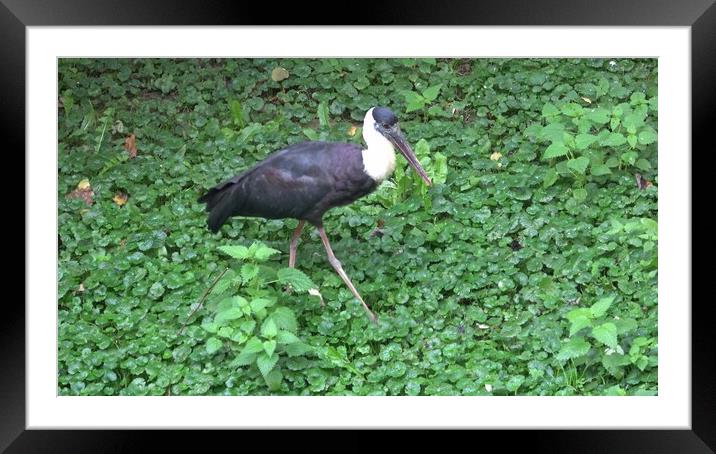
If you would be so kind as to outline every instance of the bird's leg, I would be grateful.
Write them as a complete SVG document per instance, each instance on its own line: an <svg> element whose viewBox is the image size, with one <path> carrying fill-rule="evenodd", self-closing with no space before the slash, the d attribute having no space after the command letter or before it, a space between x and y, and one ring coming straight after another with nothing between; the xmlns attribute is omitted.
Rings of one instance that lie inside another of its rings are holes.
<svg viewBox="0 0 716 454"><path fill-rule="evenodd" d="M300 237L305 221L301 220L298 224L291 237L290 243L289 256L289 264L288 266L292 268L295 267L297 246L299 237Z"/></svg>
<svg viewBox="0 0 716 454"><path fill-rule="evenodd" d="M348 287L356 298L360 301L372 322L377 324L377 318L364 301L360 295L343 269L339 260L335 256L331 248L330 243L322 226L318 226L317 228L322 241L327 253L329 261L337 273Z"/></svg>
<svg viewBox="0 0 716 454"><path fill-rule="evenodd" d="M300 237L305 221L301 220L298 224L296 228L293 232L291 237L289 251L289 262L288 266L291 268L295 267L296 260L296 256L298 241ZM286 284L284 289L287 293L291 294L293 289L290 284Z"/></svg>

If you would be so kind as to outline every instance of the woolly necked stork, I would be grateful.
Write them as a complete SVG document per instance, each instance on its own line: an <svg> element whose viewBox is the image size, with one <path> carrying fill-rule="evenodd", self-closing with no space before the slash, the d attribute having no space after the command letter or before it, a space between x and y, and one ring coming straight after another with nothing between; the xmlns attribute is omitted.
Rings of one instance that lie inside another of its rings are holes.
<svg viewBox="0 0 716 454"><path fill-rule="evenodd" d="M208 215L208 228L215 234L231 216L259 217L270 219L295 218L299 222L290 239L289 256L289 267L295 267L298 240L306 221L316 227L327 253L329 262L367 312L372 321L376 322L376 317L356 289L333 252L322 222L323 215L328 209L349 204L375 190L377 186L393 173L396 166L394 148L395 145L428 186L433 185L401 131L395 114L387 107L373 107L365 115L362 133L366 148L354 144L314 141L299 143L273 153L250 169L208 190L198 201L206 204Z"/></svg>

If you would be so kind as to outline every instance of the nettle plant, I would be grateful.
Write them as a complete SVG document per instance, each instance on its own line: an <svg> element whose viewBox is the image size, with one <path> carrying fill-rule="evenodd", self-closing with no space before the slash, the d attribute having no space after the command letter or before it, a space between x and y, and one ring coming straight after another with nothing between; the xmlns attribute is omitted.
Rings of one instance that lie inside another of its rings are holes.
<svg viewBox="0 0 716 454"><path fill-rule="evenodd" d="M320 101L317 110L317 116L320 128L320 132L308 127L302 129L302 131L309 140L316 141L324 141L328 139L330 126L331 126L329 118L329 109L327 101Z"/></svg>
<svg viewBox="0 0 716 454"><path fill-rule="evenodd" d="M550 103L545 104L542 109L543 124L539 123L532 125L525 130L525 135L533 138L541 143L549 143L542 156L542 160L554 160L555 164L544 176L544 186L548 187L554 184L560 176L571 176L583 180L588 175L597 177L611 174L613 170L634 167L643 171L651 170L650 158L655 156L655 143L657 139L656 120L657 96L647 99L643 92L633 92L629 101L612 106L605 104L601 106L592 105L592 101L587 98L582 98L588 107L570 101L557 105ZM605 94L609 84L604 79L601 89Z"/></svg>
<svg viewBox="0 0 716 454"><path fill-rule="evenodd" d="M419 92L417 92L410 90L404 90L401 92L405 99L406 103L406 111L407 113L424 109L436 100L442 87L442 84L438 84L429 87ZM433 115L440 113L440 106L433 106L428 109L428 114Z"/></svg>
<svg viewBox="0 0 716 454"><path fill-rule="evenodd" d="M321 297L316 285L302 272L294 268L276 268L265 263L271 256L280 252L256 241L250 247L240 246L222 246L217 249L239 261L234 268L228 268L211 290L208 308L213 310L213 316L203 319L202 328L213 335L206 340L206 352L211 355L221 353L234 357L229 364L231 368L256 366L270 390L278 390L283 379L280 359L286 356L293 357L309 353L313 350L297 336L298 327L295 314L291 309L278 303L286 298L285 287L290 286L296 293L306 293Z"/></svg>
<svg viewBox="0 0 716 454"><path fill-rule="evenodd" d="M645 259L639 261L640 265L647 271L644 277L651 278L655 278L658 271L658 222L652 219L646 218L636 218L623 220L614 219L610 220L611 228L605 233L612 237L618 242L627 244L634 247L641 247L643 251Z"/></svg>
<svg viewBox="0 0 716 454"><path fill-rule="evenodd" d="M606 372L621 380L627 373L627 367L634 365L640 371L657 366L657 339L653 337L633 336L638 327L635 319L617 316L610 313L615 296L607 296L600 299L589 307L574 309L566 313L565 317L570 323L569 339L563 343L556 359L564 364L570 363L565 372L569 383L576 388L580 388L586 381L585 376L588 369L595 364L601 364ZM610 391L617 394L626 394L619 386ZM582 371L581 376L578 370Z"/></svg>
<svg viewBox="0 0 716 454"><path fill-rule="evenodd" d="M403 165L397 165L391 179L384 182L378 191L377 197L387 206L391 206L410 198L419 193L424 206L429 210L432 201L429 189L415 172ZM420 139L415 145L414 150L418 159L435 186L443 184L447 181L448 170L447 157L439 152L431 152L429 143L424 139Z"/></svg>

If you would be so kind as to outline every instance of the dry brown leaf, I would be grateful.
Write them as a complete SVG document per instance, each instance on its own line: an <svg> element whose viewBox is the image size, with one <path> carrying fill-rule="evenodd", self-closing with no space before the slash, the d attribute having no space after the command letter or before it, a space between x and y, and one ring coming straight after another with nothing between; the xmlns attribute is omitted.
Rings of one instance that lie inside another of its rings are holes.
<svg viewBox="0 0 716 454"><path fill-rule="evenodd" d="M126 204L126 203L128 199L128 195L122 192L118 192L113 198L112 200L120 207Z"/></svg>
<svg viewBox="0 0 716 454"><path fill-rule="evenodd" d="M348 135L352 137L353 136L355 136L357 129L357 127L353 125L349 128L348 133Z"/></svg>
<svg viewBox="0 0 716 454"><path fill-rule="evenodd" d="M90 183L88 179L81 180L76 189L66 196L69 198L81 199L88 205L92 205L94 201L93 199L94 193L91 187Z"/></svg>
<svg viewBox="0 0 716 454"><path fill-rule="evenodd" d="M638 188L643 190L653 185L651 181L643 177L641 174L637 173L635 176Z"/></svg>
<svg viewBox="0 0 716 454"><path fill-rule="evenodd" d="M382 237L384 234L384 220L380 218L377 222L377 226L371 234L371 236L375 236Z"/></svg>
<svg viewBox="0 0 716 454"><path fill-rule="evenodd" d="M136 136L133 132L131 135L125 138L125 141L124 146L128 153L130 158L133 158L137 156L136 140Z"/></svg>
<svg viewBox="0 0 716 454"><path fill-rule="evenodd" d="M471 66L469 62L464 62L459 65L457 69L457 73L462 76L467 74L472 70Z"/></svg>

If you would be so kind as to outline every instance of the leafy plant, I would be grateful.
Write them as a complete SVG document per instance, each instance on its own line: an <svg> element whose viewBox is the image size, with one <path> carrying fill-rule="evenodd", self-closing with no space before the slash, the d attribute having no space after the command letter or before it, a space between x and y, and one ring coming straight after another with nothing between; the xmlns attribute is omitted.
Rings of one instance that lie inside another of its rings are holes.
<svg viewBox="0 0 716 454"><path fill-rule="evenodd" d="M570 361L576 366L583 365L585 370L595 363L600 363L606 372L621 379L627 372L625 367L633 365L643 372L647 367L652 367L656 365L655 346L655 339L643 337L627 337L637 329L637 321L633 319L610 316L608 312L615 300L614 296L602 297L589 307L574 309L566 313L565 318L570 322L569 333L569 339L563 343L557 355L557 359L563 362ZM628 355L622 345L630 345ZM646 355L655 355L650 357Z"/></svg>
<svg viewBox="0 0 716 454"><path fill-rule="evenodd" d="M657 110L657 96L647 99L643 92L633 92L628 102L623 102L613 105L605 102L601 105L593 104L589 98L582 98L583 103L569 102L554 104L549 102L544 105L541 112L545 125L536 123L525 130L525 134L541 143L549 143L542 155L542 159L567 158L558 161L554 168L547 171L544 178L544 186L548 187L555 183L558 177L571 175L579 179L589 175L596 177L612 174L612 170L631 167L645 171L652 170L651 160L655 157L655 144L657 140L656 126L654 116ZM604 94L609 86L606 79L601 79L598 94Z"/></svg>
<svg viewBox="0 0 716 454"><path fill-rule="evenodd" d="M230 109L234 123L241 129L243 129L245 125L246 119L246 114L243 108L242 104L240 100L230 100L229 105Z"/></svg>
<svg viewBox="0 0 716 454"><path fill-rule="evenodd" d="M229 362L230 367L255 365L271 390L279 390L283 376L279 360L284 356L295 357L311 352L311 348L297 337L298 325L295 314L290 308L276 304L282 299L281 293L270 284L290 285L297 292L317 291L315 284L302 272L293 268L275 269L265 265L268 259L280 252L256 241L250 247L240 246L220 246L219 250L240 262L241 266L223 276L212 290L214 316L203 321L202 328L213 335L206 340L206 352L211 355L224 350L234 358Z"/></svg>
<svg viewBox="0 0 716 454"><path fill-rule="evenodd" d="M303 128L303 133L311 140L317 141L319 140L324 141L328 138L328 133L327 129L330 125L329 120L329 112L327 104L324 100L318 104L317 116L321 130L320 134L313 129L309 128Z"/></svg>
<svg viewBox="0 0 716 454"><path fill-rule="evenodd" d="M406 105L406 112L411 112L423 109L437 99L443 84L438 84L429 87L419 92L417 92L410 90L403 90L402 93L405 99Z"/></svg>

